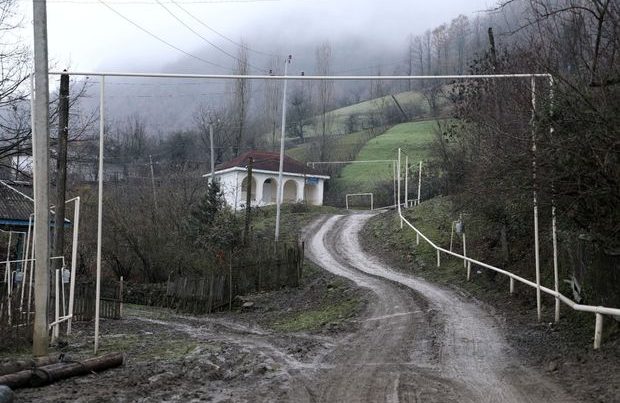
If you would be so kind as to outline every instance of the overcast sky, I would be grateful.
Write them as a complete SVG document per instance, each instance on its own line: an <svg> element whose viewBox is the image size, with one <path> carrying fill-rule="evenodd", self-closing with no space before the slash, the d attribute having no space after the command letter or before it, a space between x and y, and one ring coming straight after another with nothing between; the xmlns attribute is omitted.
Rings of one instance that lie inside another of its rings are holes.
<svg viewBox="0 0 620 403"><path fill-rule="evenodd" d="M378 41L394 44L403 44L408 33L417 34L462 14L472 16L492 5L493 0L228 0L160 0L163 6L155 0L102 0L120 14L176 47L193 54L210 45L181 24L170 12L182 20L200 35L229 52L236 53L236 46L207 28L202 22L214 30L237 42L241 37L254 49L273 53L273 43L285 39L294 42L317 38L316 42L339 37L356 37L361 40ZM97 0L48 0L49 55L55 68L69 67L73 70L130 70L157 71L161 66L179 59L183 54L144 32ZM30 40L32 1L20 1L25 24L24 40Z"/></svg>

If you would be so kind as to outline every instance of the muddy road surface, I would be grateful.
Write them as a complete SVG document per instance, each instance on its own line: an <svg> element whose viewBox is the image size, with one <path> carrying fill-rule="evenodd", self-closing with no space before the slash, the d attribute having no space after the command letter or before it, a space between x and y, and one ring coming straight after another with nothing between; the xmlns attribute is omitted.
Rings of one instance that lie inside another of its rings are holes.
<svg viewBox="0 0 620 403"><path fill-rule="evenodd" d="M327 402L411 402L417 401L524 402L568 402L572 399L542 374L524 366L518 356L507 345L496 319L478 306L455 293L410 275L397 272L362 250L358 235L370 214L325 217L311 225L306 231L307 256L316 264L337 275L345 277L374 293L361 329L341 342L328 354L322 357L323 370L319 370L305 382L304 396L296 396L301 400Z"/></svg>

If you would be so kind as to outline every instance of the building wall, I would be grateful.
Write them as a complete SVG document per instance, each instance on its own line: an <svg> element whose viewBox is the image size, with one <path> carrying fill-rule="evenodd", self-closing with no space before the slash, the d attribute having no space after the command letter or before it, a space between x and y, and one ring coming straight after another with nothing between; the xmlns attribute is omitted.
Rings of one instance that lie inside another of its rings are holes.
<svg viewBox="0 0 620 403"><path fill-rule="evenodd" d="M284 184L283 203L293 203L307 200L310 205L322 205L323 201L324 179L318 179L307 185L305 177L294 176L284 174L283 179ZM224 197L228 205L235 209L245 208L247 194L245 188L242 184L247 175L245 171L239 171L235 170L227 173L216 175L216 177L220 182ZM270 174L262 173L253 173L253 182L252 196L251 206L262 206L276 203L278 177L277 173Z"/></svg>

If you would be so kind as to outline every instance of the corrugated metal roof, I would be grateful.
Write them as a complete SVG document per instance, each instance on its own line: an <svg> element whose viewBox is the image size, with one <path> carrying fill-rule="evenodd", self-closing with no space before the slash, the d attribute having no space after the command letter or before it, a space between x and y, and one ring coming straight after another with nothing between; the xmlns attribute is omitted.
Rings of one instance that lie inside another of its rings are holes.
<svg viewBox="0 0 620 403"><path fill-rule="evenodd" d="M244 153L235 158L225 162L217 166L215 170L219 171L235 167L246 167L251 156L254 159L253 168L263 170L278 172L280 155L276 152L256 151L252 150ZM303 163L285 155L283 163L283 171L285 172L310 175L324 175L320 171L308 167Z"/></svg>
<svg viewBox="0 0 620 403"><path fill-rule="evenodd" d="M30 200L19 193L21 192L29 196L32 196L32 186L24 184L20 182L16 182L4 181L9 185L19 191L19 192L0 184L0 219L11 220L28 221L31 213L33 213L34 203Z"/></svg>
<svg viewBox="0 0 620 403"><path fill-rule="evenodd" d="M3 180L3 182L9 186L0 183L0 223L7 225L20 225L20 222L27 224L31 215L34 211L34 202L27 197L32 197L33 193L32 185L28 183ZM54 213L50 210L50 220L54 221ZM65 218L65 225L71 224L71 221Z"/></svg>

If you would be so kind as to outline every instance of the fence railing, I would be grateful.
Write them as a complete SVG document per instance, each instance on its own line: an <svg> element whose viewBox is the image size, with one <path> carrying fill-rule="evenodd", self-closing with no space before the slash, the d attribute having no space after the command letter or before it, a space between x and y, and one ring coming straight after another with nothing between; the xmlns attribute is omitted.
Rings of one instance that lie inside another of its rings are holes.
<svg viewBox="0 0 620 403"><path fill-rule="evenodd" d="M285 287L297 287L300 283L303 268L304 250L303 242L285 243L281 242L276 246L267 242L244 251L236 256L230 252L218 265L202 275L171 275L165 284L128 285L125 298L127 302L171 308L186 312L198 314L208 313L226 307L232 308L234 298L248 293L275 290Z"/></svg>
<svg viewBox="0 0 620 403"><path fill-rule="evenodd" d="M528 280L513 273L508 271L449 250L437 245L425 235L409 221L403 215L400 201L400 155L401 151L399 147L398 154L398 199L399 201L397 210L400 218L400 225L402 229L404 223L414 231L420 237L436 250L437 258L437 267L441 266L441 253L452 256L463 260L467 270L467 277L469 280L472 263L504 275L510 278L510 293L514 292L514 280L536 289L539 293L543 292L562 302L577 311L595 313L595 329L593 347L596 349L600 348L602 335L603 321L603 315L620 316L620 309L610 307L586 305L577 303L559 292L543 286L539 283Z"/></svg>

